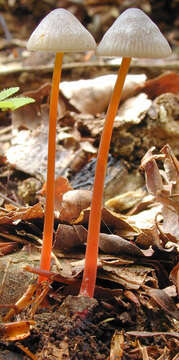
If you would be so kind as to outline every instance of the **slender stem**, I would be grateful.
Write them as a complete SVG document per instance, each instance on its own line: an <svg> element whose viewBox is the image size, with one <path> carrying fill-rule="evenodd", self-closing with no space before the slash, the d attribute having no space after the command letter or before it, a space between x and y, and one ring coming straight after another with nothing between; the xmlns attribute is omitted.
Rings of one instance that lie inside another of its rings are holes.
<svg viewBox="0 0 179 360"><path fill-rule="evenodd" d="M85 259L85 265L81 287L80 294L86 296L93 297L96 280L97 269L98 247L100 229L101 217L104 183L105 176L109 150L114 120L116 115L123 87L125 80L130 64L131 58L123 58L118 75L111 99L108 109L101 139L98 153L93 190L88 232L87 245Z"/></svg>
<svg viewBox="0 0 179 360"><path fill-rule="evenodd" d="M59 86L61 75L62 63L63 57L63 53L56 53L55 63L52 81L52 85L50 101L49 126L48 151L47 177L46 196L46 201L45 214L43 236L43 242L41 256L40 269L50 271L51 256L54 222L54 204L55 182L55 166L56 144L56 127L57 111L59 90ZM47 278L39 275L39 283Z"/></svg>

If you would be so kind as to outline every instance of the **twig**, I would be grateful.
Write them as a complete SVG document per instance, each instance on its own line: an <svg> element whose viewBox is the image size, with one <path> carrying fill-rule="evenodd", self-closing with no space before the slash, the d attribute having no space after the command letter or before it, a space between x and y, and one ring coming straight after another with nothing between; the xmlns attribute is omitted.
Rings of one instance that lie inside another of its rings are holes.
<svg viewBox="0 0 179 360"><path fill-rule="evenodd" d="M7 201L9 203L10 203L16 207L20 208L20 204L19 204L6 196L0 192L0 197Z"/></svg>

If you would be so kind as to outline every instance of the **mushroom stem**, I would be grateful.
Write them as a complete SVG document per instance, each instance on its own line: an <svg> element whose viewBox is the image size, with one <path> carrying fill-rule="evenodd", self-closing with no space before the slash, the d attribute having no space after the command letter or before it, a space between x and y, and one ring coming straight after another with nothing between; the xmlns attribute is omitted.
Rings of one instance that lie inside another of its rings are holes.
<svg viewBox="0 0 179 360"><path fill-rule="evenodd" d="M54 204L55 182L55 166L56 144L56 129L57 109L58 103L59 85L61 76L63 53L58 52L60 53L56 53L55 63L52 81L52 85L50 101L49 126L48 149L47 177L46 194L46 200L44 224L43 237L43 242L41 256L40 269L48 271L50 270L51 255L53 235L54 221ZM46 280L47 277L39 276L39 282Z"/></svg>
<svg viewBox="0 0 179 360"><path fill-rule="evenodd" d="M81 287L80 291L80 295L86 296L93 297L95 288L97 269L98 249L98 245L100 229L102 206L103 196L104 182L106 171L109 150L114 120L116 115L122 91L126 76L127 75L131 60L131 58L123 58L118 74L116 82L109 105L102 135L99 148L96 166L95 177L94 181L91 208L89 222L88 234L86 251L85 260L85 265Z"/></svg>

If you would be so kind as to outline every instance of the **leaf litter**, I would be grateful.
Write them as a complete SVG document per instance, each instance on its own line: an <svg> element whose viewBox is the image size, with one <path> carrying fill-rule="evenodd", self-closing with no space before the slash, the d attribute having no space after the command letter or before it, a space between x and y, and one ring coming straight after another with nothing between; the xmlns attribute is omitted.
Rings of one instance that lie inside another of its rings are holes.
<svg viewBox="0 0 179 360"><path fill-rule="evenodd" d="M117 323L119 327L136 328L136 324L140 322L140 332L131 331L125 332L122 338L114 335L111 345L111 357L114 351L124 356L128 345L125 345L126 339L131 336L140 336L145 339L142 335L146 328L149 314L158 312L162 317L164 322L162 326L156 325L153 317L149 328L158 329L158 336L166 337L168 342L167 332L172 323L174 342L176 326L179 316L176 300L176 292L167 294L164 288L160 288L162 270L165 272L166 288L172 282L177 292L178 274L177 261L178 257L176 249L178 241L178 233L173 226L173 215L178 222L178 207L175 192L177 188L178 162L168 144L162 149L160 154L155 154L153 148L149 150L142 160L141 167L145 170L147 191L153 196L149 201L145 201L146 192L143 193L143 200L137 199L137 204L143 201L144 210L136 210L137 214L133 215L121 214L125 210L119 204L118 213L104 207L102 218L102 229L106 229L108 233L101 233L99 245L101 252L99 259L96 294L100 307L95 310L95 316L99 312L97 325L106 340L105 344L110 345L111 338ZM29 351L33 350L28 342L28 338L35 336L43 345L41 352L35 352L43 359L48 354L63 354L70 354L74 346L73 341L69 349L69 344L66 340L72 333L79 352L82 348L80 337L80 326L87 343L87 350L91 352L94 346L98 349L96 342L88 343L87 338L88 330L94 331L94 314L85 326L81 318L76 318L76 311L72 317L73 321L69 325L69 317L66 318L60 308L64 306L64 300L68 294L77 294L80 284L79 278L84 266L84 261L79 267L79 257L83 258L82 252L85 246L87 234L86 226L88 221L91 194L86 190L70 190L66 178L60 178L56 184L56 211L57 209L56 220L59 224L55 236L54 249L60 260L61 273L65 274L65 261L71 263L71 273L74 283L68 283L67 274L64 278L55 274L49 273L49 278L52 288L48 290L48 298L53 300L54 304L49 314L48 322L51 333L51 342L46 342L43 334L45 323L37 309L33 317L34 321L31 334L23 329L19 336L17 331L13 336L7 334L5 340L16 341L26 337ZM10 225L16 227L16 221L29 221L43 217L42 205L38 203L31 207L9 210L2 212L0 219L2 225ZM31 306L32 299L19 310L25 314ZM60 329L60 340L55 339L59 330L52 330L55 321L55 328ZM149 349L149 345L140 346L138 351L145 353L144 348ZM157 165L157 161L164 162L164 167L161 171ZM100 317L100 308L105 308L105 316ZM58 292L54 287L55 282L61 284ZM121 351L119 345L119 339L123 339L123 346ZM149 225L144 226L144 213ZM152 222L151 220L151 209L155 209ZM45 196L45 187L42 188L41 197ZM141 217L140 222L135 220L136 215ZM134 321L132 314L133 310L137 319ZM70 215L64 217L64 208L67 215L70 210ZM171 273L169 282L166 272ZM156 353L161 353L157 344ZM17 309L12 317L16 319ZM21 346L27 346L24 339ZM147 320L141 322L141 316ZM41 326L39 331L39 321L41 321ZM97 342L98 334L94 336ZM136 315L136 308L140 312ZM63 325L67 321L67 328ZM23 289L21 296L25 295ZM30 270L27 265L25 270ZM53 322L49 321L52 316ZM79 332L76 327L78 323ZM71 304L75 300L71 299ZM11 309L9 314L13 314ZM48 316L48 312L43 316ZM106 332L111 335L106 336Z"/></svg>
<svg viewBox="0 0 179 360"><path fill-rule="evenodd" d="M2 352L25 354L31 359L109 359L159 359L163 358L177 360L179 350L178 331L179 312L177 296L179 289L178 248L179 237L178 228L178 179L179 165L174 153L178 155L177 145L178 139L178 89L175 85L176 74L170 73L151 80L143 78L135 89L129 87L128 99L124 98L115 121L111 150L112 158L111 169L117 168L116 156L121 158L118 170L106 185L99 246L98 273L94 300L86 304L86 299L77 297L84 265L84 256L90 207L92 180L91 171L85 170L89 179L88 185L75 187L74 177L95 161L99 138L103 125L109 90L109 75L103 77L101 96L98 88L99 78L90 79L90 93L96 91L102 102L97 104L91 96L85 97L87 104L83 101L84 89L89 89L88 81L63 83L60 100L64 106L58 115L58 145L57 174L55 200L56 204L52 271L47 274L48 282L44 288L33 287L39 274L40 242L42 233L45 196L45 167L48 126L47 128L48 100L50 87L47 83L34 93L29 91L28 96L36 97L36 103L15 111L12 116L12 138L2 146L4 159L1 166L2 193L6 193L6 187L12 187L3 201L0 216L1 264L0 311L2 315L0 347ZM37 180L39 185L34 189L35 197L24 196L30 192L26 183L30 179ZM141 160L141 173L137 170ZM79 181L83 182L83 172ZM73 86L79 91L73 92ZM86 317L85 309L89 309Z"/></svg>

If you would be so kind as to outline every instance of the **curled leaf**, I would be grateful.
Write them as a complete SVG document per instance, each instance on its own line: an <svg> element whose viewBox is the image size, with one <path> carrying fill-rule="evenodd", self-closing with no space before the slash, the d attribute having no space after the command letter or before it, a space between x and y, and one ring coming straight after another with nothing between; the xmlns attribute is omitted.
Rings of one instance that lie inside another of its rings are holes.
<svg viewBox="0 0 179 360"><path fill-rule="evenodd" d="M179 311L176 306L174 302L170 296L163 290L159 289L151 289L147 291L149 292L148 293L153 300L164 310L173 317L178 320L179 320Z"/></svg>

